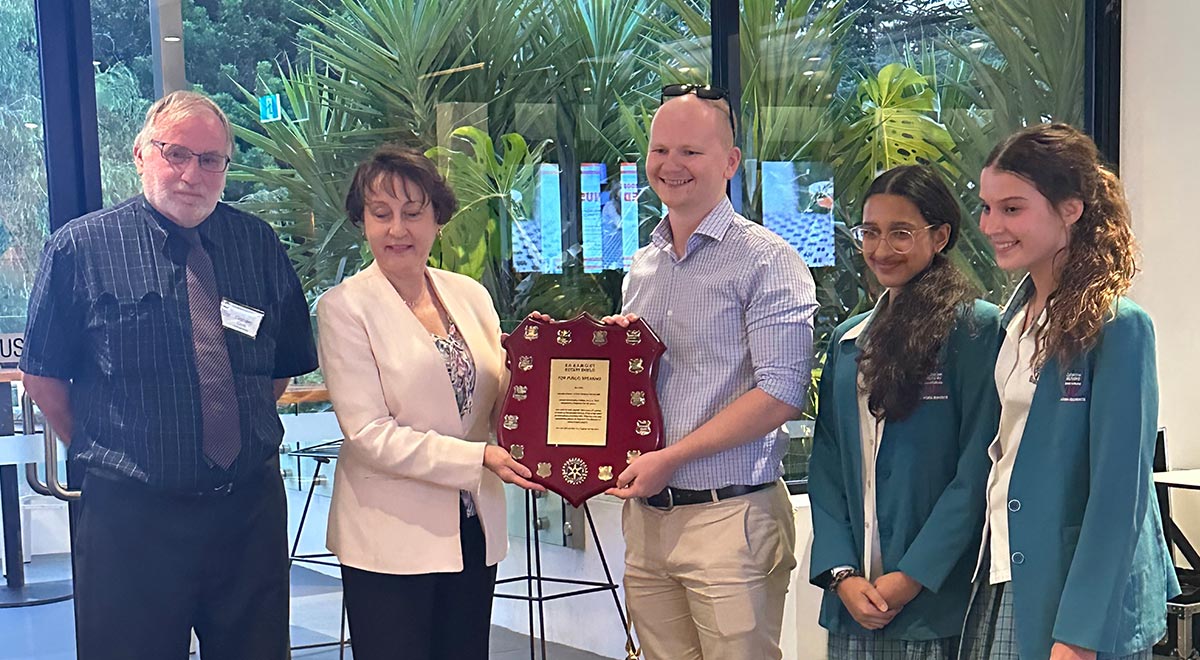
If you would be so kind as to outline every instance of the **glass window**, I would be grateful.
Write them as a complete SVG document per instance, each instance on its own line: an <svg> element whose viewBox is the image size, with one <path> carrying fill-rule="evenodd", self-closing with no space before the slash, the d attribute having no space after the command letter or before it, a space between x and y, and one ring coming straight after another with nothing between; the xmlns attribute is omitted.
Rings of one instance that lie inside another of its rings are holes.
<svg viewBox="0 0 1200 660"><path fill-rule="evenodd" d="M42 109L33 0L24 0L0 5L0 50L9 58L0 72L0 333L23 332L30 290L47 233L48 209L42 127Z"/></svg>
<svg viewBox="0 0 1200 660"><path fill-rule="evenodd" d="M128 0L92 0L93 62L96 92L98 137L100 150L101 186L104 206L112 205L139 193L141 186L132 158L133 142L143 122L145 112L154 98L154 79L148 3Z"/></svg>

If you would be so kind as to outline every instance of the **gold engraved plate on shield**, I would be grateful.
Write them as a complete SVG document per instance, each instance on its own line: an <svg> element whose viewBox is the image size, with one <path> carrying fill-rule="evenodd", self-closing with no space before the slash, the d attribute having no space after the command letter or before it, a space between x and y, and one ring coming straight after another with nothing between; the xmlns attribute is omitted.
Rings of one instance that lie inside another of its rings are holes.
<svg viewBox="0 0 1200 660"><path fill-rule="evenodd" d="M533 360L532 356L519 356L518 366L521 371L529 371L533 369Z"/></svg>
<svg viewBox="0 0 1200 660"><path fill-rule="evenodd" d="M542 478L548 478L552 472L552 468L551 463L547 462L539 462L537 468L536 475Z"/></svg>
<svg viewBox="0 0 1200 660"><path fill-rule="evenodd" d="M646 404L645 391L632 391L630 395L630 404L635 407L640 407Z"/></svg>
<svg viewBox="0 0 1200 660"><path fill-rule="evenodd" d="M510 447L510 454L512 458L516 460L520 460L524 458L524 446L519 444L515 444Z"/></svg>
<svg viewBox="0 0 1200 660"><path fill-rule="evenodd" d="M641 331L632 329L626 331L626 343L630 345L637 345L641 343Z"/></svg>
<svg viewBox="0 0 1200 660"><path fill-rule="evenodd" d="M550 364L550 382L548 423L546 443L553 446L585 446L604 447L607 443L608 418L609 364L608 360L586 359L551 359Z"/></svg>
<svg viewBox="0 0 1200 660"><path fill-rule="evenodd" d="M639 435L645 436L651 433L651 420L637 420L636 425L635 432Z"/></svg>
<svg viewBox="0 0 1200 660"><path fill-rule="evenodd" d="M608 333L603 330L593 331L592 343L597 346L603 346L607 344L608 338L607 340Z"/></svg>
<svg viewBox="0 0 1200 660"><path fill-rule="evenodd" d="M578 485L584 482L588 475L588 466L583 460L577 457L573 457L566 460L562 468L562 476L565 482L571 485Z"/></svg>
<svg viewBox="0 0 1200 660"><path fill-rule="evenodd" d="M598 478L603 481L608 481L612 480L613 476L612 470L612 466L607 465L603 465L598 467Z"/></svg>
<svg viewBox="0 0 1200 660"><path fill-rule="evenodd" d="M571 330L564 329L557 331L557 343L564 346L568 345L572 340L572 335Z"/></svg>
<svg viewBox="0 0 1200 660"><path fill-rule="evenodd" d="M519 423L519 415L504 415L503 423L503 427L508 430L517 430Z"/></svg>
<svg viewBox="0 0 1200 660"><path fill-rule="evenodd" d="M633 461L641 456L641 450L629 450L627 453L627 464L631 464Z"/></svg>
<svg viewBox="0 0 1200 660"><path fill-rule="evenodd" d="M639 374L644 371L644 363L643 358L630 358L628 369L630 373Z"/></svg>
<svg viewBox="0 0 1200 660"><path fill-rule="evenodd" d="M539 331L538 327L530 325L525 327L524 334L524 339L528 341L536 341L539 337Z"/></svg>
<svg viewBox="0 0 1200 660"><path fill-rule="evenodd" d="M527 386L523 385L515 385L513 392L513 399L519 401L523 401L527 399L528 393L527 395L528 390Z"/></svg>

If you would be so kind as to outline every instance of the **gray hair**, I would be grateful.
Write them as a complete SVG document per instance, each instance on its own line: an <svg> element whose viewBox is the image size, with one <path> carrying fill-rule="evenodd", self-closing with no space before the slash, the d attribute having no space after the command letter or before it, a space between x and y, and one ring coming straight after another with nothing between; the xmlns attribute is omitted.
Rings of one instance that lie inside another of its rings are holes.
<svg viewBox="0 0 1200 660"><path fill-rule="evenodd" d="M218 105L208 97L200 93L186 90L179 90L170 93L154 102L147 111L143 126L135 139L135 145L143 149L151 142L153 129L163 123L170 123L199 113L206 110L214 114L226 132L229 151L232 156L234 141L234 135L228 118Z"/></svg>

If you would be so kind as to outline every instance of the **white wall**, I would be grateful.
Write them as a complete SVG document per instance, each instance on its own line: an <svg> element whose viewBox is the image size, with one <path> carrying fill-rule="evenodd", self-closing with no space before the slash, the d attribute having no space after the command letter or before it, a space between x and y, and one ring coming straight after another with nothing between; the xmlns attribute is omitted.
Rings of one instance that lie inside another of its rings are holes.
<svg viewBox="0 0 1200 660"><path fill-rule="evenodd" d="M1135 232L1141 243L1143 272L1136 281L1132 297L1152 315L1156 326L1161 403L1159 423L1167 428L1168 458L1171 468L1200 468L1200 444L1196 438L1200 396L1195 374L1200 373L1200 344L1195 337L1200 326L1200 307L1194 301L1197 289L1193 268L1200 255L1195 233L1200 226L1200 209L1190 195L1200 188L1196 165L1200 154L1200 131L1193 119L1200 97L1194 68L1200 59L1200 44L1195 30L1200 21L1200 3L1193 0L1140 0L1123 3L1122 65L1121 172L1131 202ZM1177 519L1193 539L1200 533L1200 493L1176 493L1172 499Z"/></svg>

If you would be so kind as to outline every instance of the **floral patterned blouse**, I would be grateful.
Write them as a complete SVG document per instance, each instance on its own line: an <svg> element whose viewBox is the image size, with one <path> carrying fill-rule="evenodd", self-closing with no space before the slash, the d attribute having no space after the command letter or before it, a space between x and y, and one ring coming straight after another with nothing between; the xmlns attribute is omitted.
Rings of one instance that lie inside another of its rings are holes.
<svg viewBox="0 0 1200 660"><path fill-rule="evenodd" d="M444 360L453 388L460 417L464 417L471 412L476 381L476 371L472 356L456 325L451 320L447 336L443 337L433 334L432 337L435 345ZM460 490L460 496L468 517L473 517L477 514L471 493Z"/></svg>

